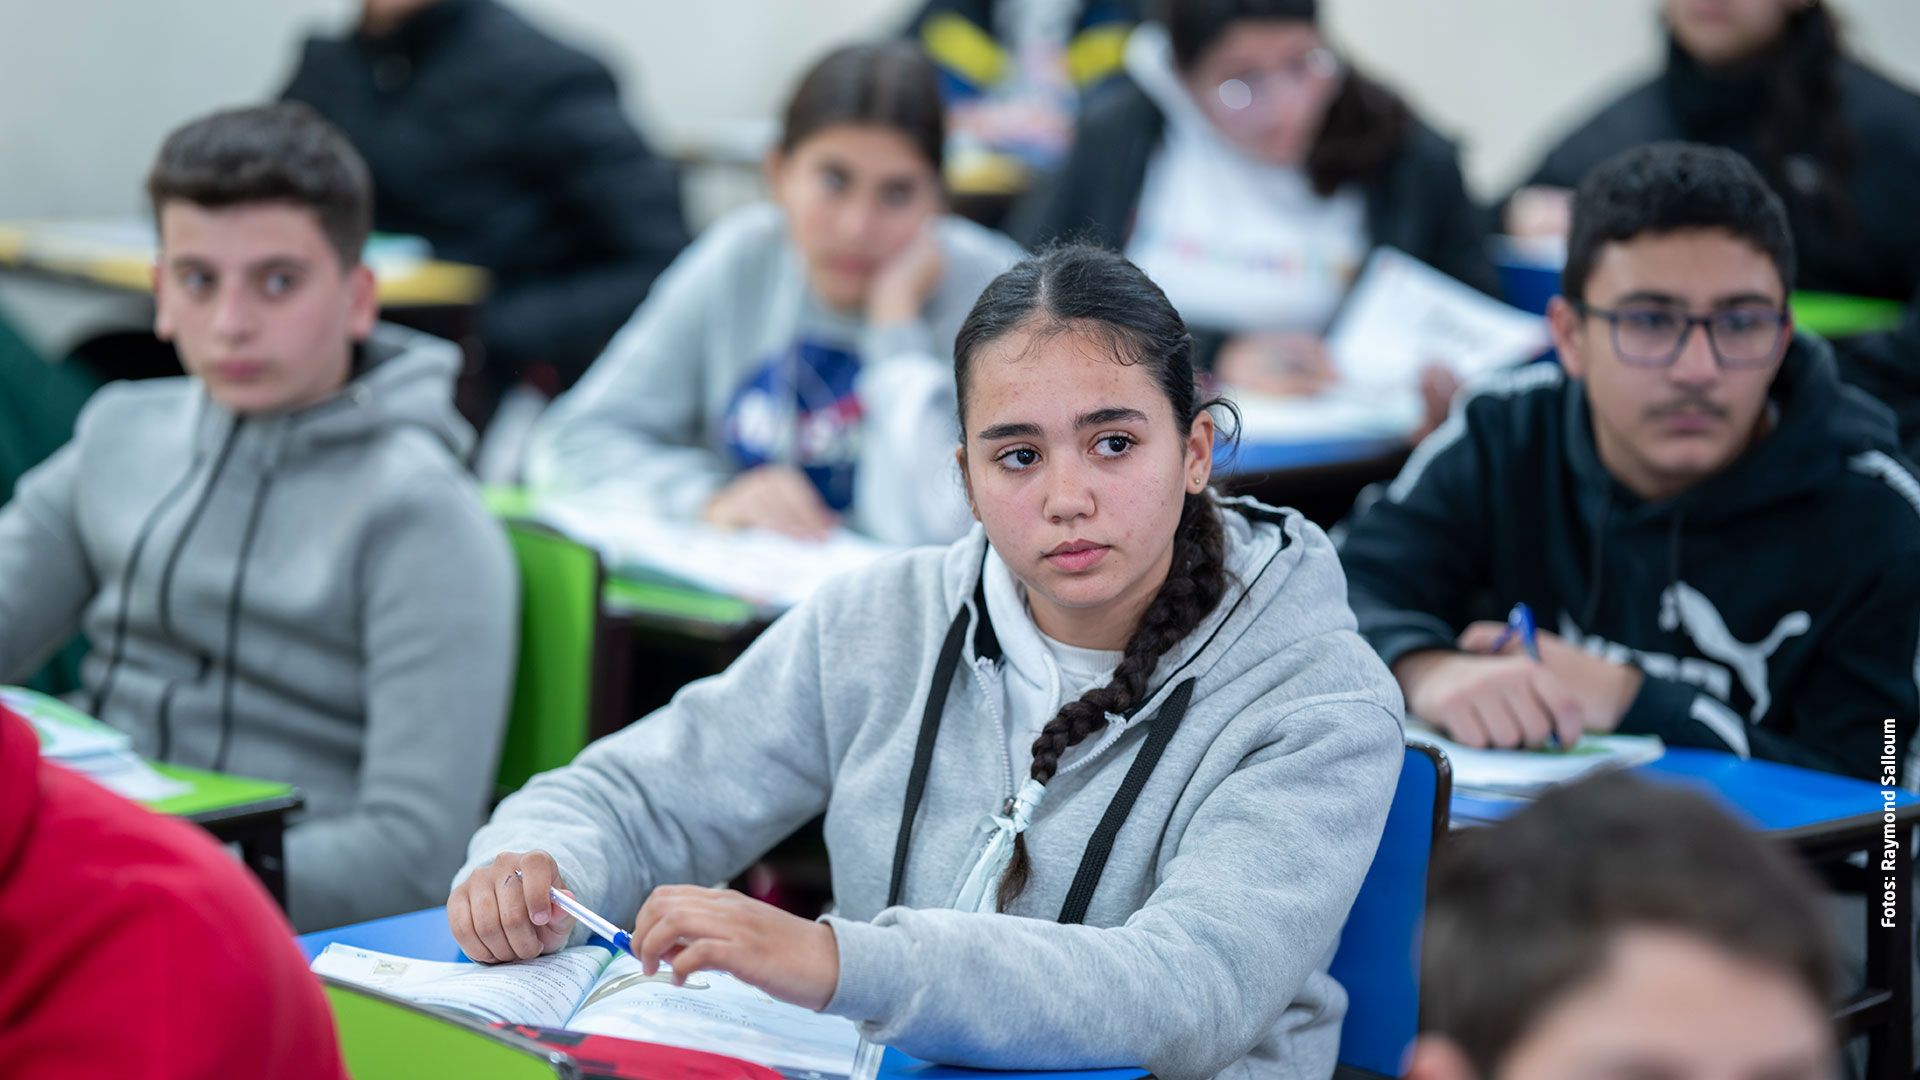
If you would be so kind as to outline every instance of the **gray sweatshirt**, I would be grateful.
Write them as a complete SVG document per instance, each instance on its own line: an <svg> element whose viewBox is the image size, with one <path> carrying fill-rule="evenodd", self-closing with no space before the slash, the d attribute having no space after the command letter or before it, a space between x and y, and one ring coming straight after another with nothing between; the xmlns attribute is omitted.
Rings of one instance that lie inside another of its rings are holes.
<svg viewBox="0 0 1920 1080"><path fill-rule="evenodd" d="M167 762L293 782L306 796L306 809L285 836L291 918L303 931L414 909L439 901L463 840L485 815L506 715L516 649L518 592L512 554L459 462L472 434L450 405L459 352L446 342L383 324L365 349L365 368L338 396L295 413L235 418L190 377L109 384L88 403L71 442L21 480L14 499L0 510L0 682L23 677L81 628L90 640L82 707L105 695L102 719L132 734L136 751Z"/></svg>
<svg viewBox="0 0 1920 1080"><path fill-rule="evenodd" d="M676 260L577 387L559 399L538 424L527 451L527 481L537 492L588 493L593 500L689 520L739 471L771 462L799 466L854 529L892 543L946 542L964 533L968 518L952 453L958 442L950 354L956 332L983 288L1022 254L1012 240L963 219L946 217L935 224L943 264L938 284L917 323L878 327L824 305L811 291L782 213L772 205L755 203L718 221Z"/></svg>
<svg viewBox="0 0 1920 1080"><path fill-rule="evenodd" d="M1142 1064L1168 1080L1214 1076L1321 1079L1332 1073L1346 997L1326 966L1379 839L1401 758L1401 700L1394 680L1356 634L1338 562L1322 531L1296 514L1238 501L1222 503L1235 584L1214 614L1163 659L1146 706L1069 753L1026 834L1034 875L1008 914L946 911L1015 784L1001 709L1007 661L973 601L986 543L979 529L951 547L911 550L836 581L780 619L726 673L685 687L666 708L591 746L570 766L542 776L505 802L472 841L463 877L501 851L545 849L589 906L628 919L657 884L725 881L811 816L824 813L836 904L840 980L827 1011L858 1021L869 1036L931 1060L996 1068ZM1055 923L1086 846L1165 699L1186 678L1198 679L1190 707L1118 835L1083 926ZM973 625L945 710L897 908L885 906L906 784L932 671L949 624L964 606Z"/></svg>

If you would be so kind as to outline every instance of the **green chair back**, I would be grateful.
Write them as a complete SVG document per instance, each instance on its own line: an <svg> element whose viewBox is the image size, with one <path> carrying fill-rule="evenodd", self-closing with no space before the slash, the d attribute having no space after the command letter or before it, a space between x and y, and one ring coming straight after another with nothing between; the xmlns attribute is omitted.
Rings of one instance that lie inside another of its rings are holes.
<svg viewBox="0 0 1920 1080"><path fill-rule="evenodd" d="M588 743L592 715L595 665L600 642L603 571L596 551L537 524L510 520L506 525L521 577L521 634L513 701L497 779L498 794L503 797L518 789L535 774L565 765Z"/></svg>
<svg viewBox="0 0 1920 1080"><path fill-rule="evenodd" d="M567 1054L473 1020L435 1012L377 992L323 978L325 995L332 1011L344 1062L353 1080L429 1080L483 1077L493 1080L577 1080L580 1071Z"/></svg>

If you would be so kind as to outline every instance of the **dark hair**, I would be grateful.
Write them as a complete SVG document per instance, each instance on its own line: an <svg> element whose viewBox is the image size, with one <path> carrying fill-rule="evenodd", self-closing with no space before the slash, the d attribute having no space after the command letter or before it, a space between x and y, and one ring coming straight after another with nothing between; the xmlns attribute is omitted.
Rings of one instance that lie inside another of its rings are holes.
<svg viewBox="0 0 1920 1080"><path fill-rule="evenodd" d="M304 103L284 102L215 112L176 129L166 138L147 177L147 190L157 222L166 202L179 199L212 209L259 202L289 202L311 210L345 268L358 265L372 222L372 188L366 163L341 132Z"/></svg>
<svg viewBox="0 0 1920 1080"><path fill-rule="evenodd" d="M1698 228L1724 229L1767 255L1774 264L1787 293L1794 285L1794 243L1782 203L1749 162L1731 150L1688 143L1656 142L1625 151L1596 166L1580 183L1575 195L1566 261L1562 275L1562 294L1574 303L1585 300L1585 287L1600 250L1605 244L1626 242L1638 236Z"/></svg>
<svg viewBox="0 0 1920 1080"><path fill-rule="evenodd" d="M1145 365L1165 392L1178 430L1187 431L1201 410L1226 403L1197 401L1192 362L1193 341L1183 321L1157 285L1121 255L1093 246L1063 244L1021 261L989 283L958 332L953 356L963 442L971 361L984 346L1020 329L1044 338L1062 334L1090 334L1103 344L1116 363ZM1107 724L1107 713L1122 713L1148 698L1148 683L1162 655L1181 641L1216 607L1227 589L1224 531L1209 493L1185 496L1168 574L1140 618L1110 682L1063 706L1035 739L1030 777L1044 784L1052 780L1062 754ZM1016 837L1012 861L999 889L998 906L1002 911L1025 889L1031 866L1023 835Z"/></svg>
<svg viewBox="0 0 1920 1080"><path fill-rule="evenodd" d="M1846 184L1859 157L1858 139L1842 105L1841 72L1845 57L1841 30L1831 10L1820 0L1812 0L1789 13L1779 37L1760 54L1737 65L1751 74L1722 89L1734 94L1707 95L1697 102L1681 95L1673 101L1689 137L1705 141L1754 138L1755 162L1772 185L1790 201L1803 198L1826 210L1833 225L1851 230L1859 225L1850 211ZM1671 39L1676 61L1685 53L1676 35ZM1737 116L1728 114L1725 104L1741 109ZM1698 67L1689 55L1683 62Z"/></svg>
<svg viewBox="0 0 1920 1080"><path fill-rule="evenodd" d="M1793 858L1697 793L1616 772L1550 791L1500 824L1454 833L1436 855L1423 934L1420 1030L1452 1039L1482 1076L1498 1075L1505 1056L1564 995L1600 973L1619 934L1644 927L1673 930L1789 976L1823 1010L1834 989L1834 962L1815 883Z"/></svg>
<svg viewBox="0 0 1920 1080"><path fill-rule="evenodd" d="M871 125L892 128L908 138L938 176L942 171L945 139L945 118L937 71L917 46L905 40L852 45L834 50L813 65L801 79L786 107L779 147L784 154L825 128L841 125Z"/></svg>
<svg viewBox="0 0 1920 1080"><path fill-rule="evenodd" d="M1368 181L1399 154L1413 126L1412 111L1395 92L1347 65L1303 165L1309 180L1318 195L1328 196L1345 184ZM1317 22L1316 0L1165 0L1164 15L1177 65L1188 70L1237 22L1244 20L1281 20Z"/></svg>

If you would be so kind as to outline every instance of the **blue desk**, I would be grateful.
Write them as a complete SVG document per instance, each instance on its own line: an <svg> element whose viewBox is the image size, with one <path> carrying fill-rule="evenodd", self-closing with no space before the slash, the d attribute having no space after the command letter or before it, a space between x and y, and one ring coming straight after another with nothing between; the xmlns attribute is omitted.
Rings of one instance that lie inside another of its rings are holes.
<svg viewBox="0 0 1920 1080"><path fill-rule="evenodd" d="M1308 440L1293 442L1244 442L1236 448L1223 448L1216 455L1216 467L1226 476L1240 476L1363 462L1384 458L1405 451L1408 445L1404 439L1367 437Z"/></svg>
<svg viewBox="0 0 1920 1080"><path fill-rule="evenodd" d="M301 935L297 940L310 962L332 942L413 958L446 961L465 960L450 931L443 908L433 908L340 928ZM1038 1080L1134 1080L1149 1075L1142 1069L1116 1069L1033 1072L994 1072L929 1064L892 1049L887 1050L879 1075L904 1080L1017 1080L1028 1077Z"/></svg>
<svg viewBox="0 0 1920 1080"><path fill-rule="evenodd" d="M1669 748L1661 759L1634 770L1649 779L1691 787L1713 796L1758 830L1791 845L1812 863L1829 863L1865 851L1869 861L1860 883L1866 894L1867 988L1840 1008L1837 1017L1845 1030L1869 1036L1868 1076L1909 1078L1912 1070L1912 918L1914 881L1909 839L1912 827L1920 820L1920 797L1903 789L1887 789L1858 779L1695 748ZM1512 813L1525 801L1464 794L1457 787L1449 803L1453 822L1464 825L1491 823ZM1883 878L1894 880L1892 926L1882 926L1880 896ZM1889 811L1900 833L1896 850L1883 854L1882 840ZM1895 869L1882 873L1880 860L1891 857Z"/></svg>

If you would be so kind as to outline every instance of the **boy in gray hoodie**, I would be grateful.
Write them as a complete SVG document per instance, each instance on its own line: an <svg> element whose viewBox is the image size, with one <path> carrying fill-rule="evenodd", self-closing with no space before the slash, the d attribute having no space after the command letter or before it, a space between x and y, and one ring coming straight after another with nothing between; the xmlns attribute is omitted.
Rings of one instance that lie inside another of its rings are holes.
<svg viewBox="0 0 1920 1080"><path fill-rule="evenodd" d="M307 808L285 837L291 919L304 931L417 908L434 900L486 805L503 730L516 650L517 580L509 549L459 462L473 435L450 406L459 355L449 343L376 323L375 281L360 257L372 201L364 165L342 137L303 105L282 105L216 114L180 128L165 143L148 182L161 240L155 279L157 336L175 343L189 377L109 385L88 403L70 443L24 479L0 515L0 682L23 677L80 629L90 640L81 706L134 737L137 752L161 761L289 781L304 792Z"/></svg>
<svg viewBox="0 0 1920 1080"><path fill-rule="evenodd" d="M1162 293L1118 254L1070 247L1021 263L991 284L960 331L955 352L967 496L980 525L952 547L910 550L831 584L778 621L735 665L508 799L473 841L447 908L455 936L473 959L502 962L559 948L576 928L546 898L556 884L618 919L635 912L634 949L649 972L665 960L678 979L707 966L726 970L780 999L854 1019L870 1037L940 1062L1019 1069L1141 1064L1168 1080L1216 1076L1321 1079L1332 1073L1347 996L1326 967L1379 839L1402 755L1400 699L1390 676L1357 635L1331 544L1300 515L1209 494L1214 424L1194 395L1190 337ZM728 879L797 825L823 812L837 911L816 923L701 884Z"/></svg>

